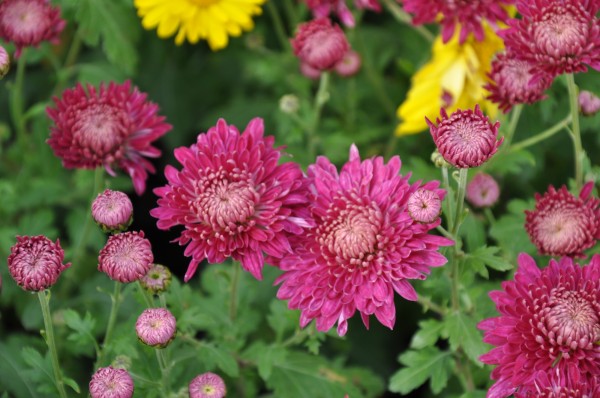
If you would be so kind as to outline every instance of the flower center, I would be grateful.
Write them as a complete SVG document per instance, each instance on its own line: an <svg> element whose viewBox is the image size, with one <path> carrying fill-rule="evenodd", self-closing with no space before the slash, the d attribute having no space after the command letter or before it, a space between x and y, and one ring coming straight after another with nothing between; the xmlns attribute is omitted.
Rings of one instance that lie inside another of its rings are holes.
<svg viewBox="0 0 600 398"><path fill-rule="evenodd" d="M193 4L202 7L207 7L219 2L221 0L187 0L189 1Z"/></svg>
<svg viewBox="0 0 600 398"><path fill-rule="evenodd" d="M202 387L202 391L206 394L207 394L211 395L215 393L215 388L213 386L209 385L205 385Z"/></svg>
<svg viewBox="0 0 600 398"><path fill-rule="evenodd" d="M557 344L573 350L579 348L589 348L600 339L600 318L596 310L586 297L579 292L573 291L559 291L554 300L550 300L554 305L550 308L547 317L547 327L550 332L549 336L554 339Z"/></svg>
<svg viewBox="0 0 600 398"><path fill-rule="evenodd" d="M11 4L11 6L6 8L2 20L2 25L11 27L11 29L16 35L21 37L33 35L46 29L47 19L44 14L44 10L38 3L29 1L19 1Z"/></svg>
<svg viewBox="0 0 600 398"><path fill-rule="evenodd" d="M127 128L128 124L126 115L124 111L115 107L103 104L95 104L80 111L76 118L73 128L74 132L74 137L82 147L89 150L93 155L105 157L106 154L113 154L118 156L117 151L121 148L124 141L128 134Z"/></svg>
<svg viewBox="0 0 600 398"><path fill-rule="evenodd" d="M588 26L568 10L563 9L560 6L558 10L553 10L544 15L543 19L534 25L534 39L539 48L548 54L559 57L562 56L576 54L581 48L587 35Z"/></svg>

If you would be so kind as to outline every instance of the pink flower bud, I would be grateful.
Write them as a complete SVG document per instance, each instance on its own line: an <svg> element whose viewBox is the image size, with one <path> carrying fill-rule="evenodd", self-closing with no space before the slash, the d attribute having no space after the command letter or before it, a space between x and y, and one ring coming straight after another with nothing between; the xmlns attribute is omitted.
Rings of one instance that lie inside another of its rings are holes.
<svg viewBox="0 0 600 398"><path fill-rule="evenodd" d="M441 212L441 200L436 192L424 189L417 189L409 198L407 204L407 210L412 219L420 223L432 223L438 218Z"/></svg>
<svg viewBox="0 0 600 398"><path fill-rule="evenodd" d="M10 61L9 56L7 52L4 47L0 45L0 79L1 79L9 72L10 66Z"/></svg>
<svg viewBox="0 0 600 398"><path fill-rule="evenodd" d="M334 69L340 76L347 77L354 75L360 70L361 64L361 59L359 54L352 50L348 50L340 62L335 65Z"/></svg>
<svg viewBox="0 0 600 398"><path fill-rule="evenodd" d="M99 194L92 204L92 216L96 223L101 227L104 232L109 232L114 233L126 230L132 221L133 206L131 201L127 195L123 192L106 189L103 193Z"/></svg>
<svg viewBox="0 0 600 398"><path fill-rule="evenodd" d="M578 99L580 109L582 114L586 116L590 116L596 114L600 109L600 99L594 94L586 90L582 90L579 94Z"/></svg>
<svg viewBox="0 0 600 398"><path fill-rule="evenodd" d="M327 70L333 68L344 56L349 49L349 45L345 35L341 28L337 25L332 25L331 21L327 18L321 18L312 20L306 23L300 24L296 36L291 42L295 54L301 61L318 70Z"/></svg>
<svg viewBox="0 0 600 398"><path fill-rule="evenodd" d="M190 398L221 398L225 397L226 391L226 387L221 377L211 372L207 372L198 376L191 381L189 385L189 394Z"/></svg>
<svg viewBox="0 0 600 398"><path fill-rule="evenodd" d="M133 396L134 388L133 380L128 372L124 369L117 369L109 366L107 367L98 369L92 378L89 384L89 390L91 398L129 398Z"/></svg>
<svg viewBox="0 0 600 398"><path fill-rule="evenodd" d="M478 173L468 184L466 190L466 198L473 206L483 208L490 207L496 203L499 198L500 192L499 186L492 176L484 173Z"/></svg>
<svg viewBox="0 0 600 398"><path fill-rule="evenodd" d="M155 295L159 293L163 292L167 290L171 282L172 276L170 270L166 267L162 265L158 264L152 264L151 268L144 277L139 280L141 286L148 292Z"/></svg>
<svg viewBox="0 0 600 398"><path fill-rule="evenodd" d="M98 259L99 263L98 269L108 275L112 279L124 283L129 283L137 280L146 275L154 260L150 242L144 238L144 234L142 230L139 232L126 232L110 236L105 246L101 251Z"/></svg>
<svg viewBox="0 0 600 398"><path fill-rule="evenodd" d="M50 287L55 284L61 273L67 268L71 266L71 263L63 264L64 256L64 252L57 238L56 244L46 237L41 236L17 236L17 243L11 247L11 253L8 258L8 264L9 272L18 285L28 291L41 291Z"/></svg>
<svg viewBox="0 0 600 398"><path fill-rule="evenodd" d="M137 335L141 342L152 347L163 348L167 346L174 337L176 330L176 319L167 308L152 308L144 310L138 318L135 326Z"/></svg>

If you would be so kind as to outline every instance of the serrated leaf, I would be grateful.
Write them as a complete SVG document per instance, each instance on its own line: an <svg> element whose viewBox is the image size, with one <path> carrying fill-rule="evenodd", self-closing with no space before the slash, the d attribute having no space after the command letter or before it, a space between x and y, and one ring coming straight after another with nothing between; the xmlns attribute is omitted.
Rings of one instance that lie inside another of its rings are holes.
<svg viewBox="0 0 600 398"><path fill-rule="evenodd" d="M421 349L429 346L433 346L439 338L444 326L442 322L434 319L428 319L430 320L419 321L419 330L414 334L409 347L416 349Z"/></svg>
<svg viewBox="0 0 600 398"><path fill-rule="evenodd" d="M449 314L445 320L445 332L447 333L452 351L456 351L459 347L463 349L467 356L477 365L481 367L483 364L479 361L479 357L487 350L486 346L483 342L483 336L476 327L476 323L470 316L457 311Z"/></svg>
<svg viewBox="0 0 600 398"><path fill-rule="evenodd" d="M485 278L488 279L488 273L486 266L499 271L506 271L513 268L512 264L496 254L500 249L497 247L488 247L484 246L479 248L466 255L466 265L471 268Z"/></svg>
<svg viewBox="0 0 600 398"><path fill-rule="evenodd" d="M285 349L279 346L267 346L258 359L258 368L259 374L264 381L268 380L270 378L274 364L284 362L287 353Z"/></svg>
<svg viewBox="0 0 600 398"><path fill-rule="evenodd" d="M1 384L17 396L29 396L35 398L42 397L34 389L30 379L25 376L24 371L23 363L18 360L18 352L17 345L9 341L9 344L5 344L4 342L0 342L0 384Z"/></svg>
<svg viewBox="0 0 600 398"><path fill-rule="evenodd" d="M399 359L401 363L407 366L398 371L391 377L388 388L390 391L402 394L407 394L422 385L430 378L434 376L442 378L440 380L432 381L432 390L435 385L436 390L443 388L446 384L449 376L449 369L451 357L451 353L446 351L441 351L433 347L427 347L418 351L410 350L401 355Z"/></svg>
<svg viewBox="0 0 600 398"><path fill-rule="evenodd" d="M516 151L500 151L490 164L485 169L486 173L491 173L501 175L510 174L508 173L516 174L521 173L524 167L531 167L535 165L535 156L530 152L524 149Z"/></svg>
<svg viewBox="0 0 600 398"><path fill-rule="evenodd" d="M215 345L206 343L202 345L200 350L202 355L206 355L205 360L214 363L222 370L228 375L232 377L237 377L239 374L239 367L236 360L231 353L224 349Z"/></svg>
<svg viewBox="0 0 600 398"><path fill-rule="evenodd" d="M43 357L38 351L31 347L24 347L21 351L22 358L31 369L26 373L36 382L42 384L44 388L50 386L54 387L54 379L51 362L49 356Z"/></svg>
<svg viewBox="0 0 600 398"><path fill-rule="evenodd" d="M94 336L94 328L96 324L96 321L88 311L82 319L76 311L69 309L62 311L66 325L73 331L67 338L68 340L73 342L79 347L83 347L87 351L94 346L96 346L96 340Z"/></svg>

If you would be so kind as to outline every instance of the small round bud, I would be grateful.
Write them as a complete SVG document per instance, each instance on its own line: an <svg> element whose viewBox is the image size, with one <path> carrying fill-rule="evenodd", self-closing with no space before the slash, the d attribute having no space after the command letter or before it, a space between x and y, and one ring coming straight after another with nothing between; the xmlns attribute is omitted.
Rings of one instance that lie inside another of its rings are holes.
<svg viewBox="0 0 600 398"><path fill-rule="evenodd" d="M321 75L321 71L311 66L305 62L300 61L300 71L302 75L312 80L317 80L319 79Z"/></svg>
<svg viewBox="0 0 600 398"><path fill-rule="evenodd" d="M133 380L127 370L123 369L117 369L109 366L107 367L98 369L92 378L89 384L89 390L91 398L129 398L133 396L134 388Z"/></svg>
<svg viewBox="0 0 600 398"><path fill-rule="evenodd" d="M101 251L98 259L99 263L98 269L108 275L112 279L124 283L129 283L138 280L147 274L154 260L150 242L144 238L144 234L141 230L140 232L126 232L110 236L105 246Z"/></svg>
<svg viewBox="0 0 600 398"><path fill-rule="evenodd" d="M224 382L221 377L211 372L207 372L196 377L189 383L189 398L223 398L226 394L226 387Z"/></svg>
<svg viewBox="0 0 600 398"><path fill-rule="evenodd" d="M584 116L591 116L600 111L600 99L594 94L586 90L582 90L579 94L578 99L579 105L581 112Z"/></svg>
<svg viewBox="0 0 600 398"><path fill-rule="evenodd" d="M98 195L92 204L92 216L95 221L105 233L115 233L125 231L129 226L133 219L133 206L131 201L127 195L123 192L107 189Z"/></svg>
<svg viewBox="0 0 600 398"><path fill-rule="evenodd" d="M431 223L438 219L442 209L440 197L435 192L424 189L417 189L409 198L407 204L407 209L411 218L417 222L422 223Z"/></svg>
<svg viewBox="0 0 600 398"><path fill-rule="evenodd" d="M299 102L299 98L295 95L291 94L288 94L281 97L279 101L279 108L283 113L290 114L294 114L298 112L300 106Z"/></svg>
<svg viewBox="0 0 600 398"><path fill-rule="evenodd" d="M341 60L349 49L349 44L343 31L337 24L332 24L328 18L319 18L299 25L297 33L291 43L295 54L303 62L320 71L331 69Z"/></svg>
<svg viewBox="0 0 600 398"><path fill-rule="evenodd" d="M10 59L8 54L4 47L0 45L0 79L1 79L9 72L10 68Z"/></svg>
<svg viewBox="0 0 600 398"><path fill-rule="evenodd" d="M432 154L430 159L436 168L441 168L445 167L446 168L450 168L451 166L443 157L439 152L436 148Z"/></svg>
<svg viewBox="0 0 600 398"><path fill-rule="evenodd" d="M356 51L348 50L342 59L342 60L337 63L334 68L335 72L341 76L345 77L349 77L354 75L358 73L360 69L361 65L361 59L359 54Z"/></svg>
<svg viewBox="0 0 600 398"><path fill-rule="evenodd" d="M137 335L141 342L152 347L163 348L167 346L174 337L176 330L176 319L167 308L152 308L144 310L138 318L135 326Z"/></svg>
<svg viewBox="0 0 600 398"><path fill-rule="evenodd" d="M114 368L127 370L131 368L132 363L131 358L125 355L117 355L113 361L112 360L111 366Z"/></svg>
<svg viewBox="0 0 600 398"><path fill-rule="evenodd" d="M500 189L498 184L491 175L483 173L479 173L467 184L466 191L466 198L473 206L481 208L490 207L494 205L498 201L500 194Z"/></svg>
<svg viewBox="0 0 600 398"><path fill-rule="evenodd" d="M162 265L153 263L147 274L139 280L140 284L146 291L154 295L158 294L167 290L171 282L172 276L170 270L166 267Z"/></svg>

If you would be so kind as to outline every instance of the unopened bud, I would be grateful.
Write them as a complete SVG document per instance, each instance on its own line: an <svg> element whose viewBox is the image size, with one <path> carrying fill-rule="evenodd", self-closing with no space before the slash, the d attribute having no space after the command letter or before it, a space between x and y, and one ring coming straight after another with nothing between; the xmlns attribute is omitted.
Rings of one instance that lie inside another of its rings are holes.
<svg viewBox="0 0 600 398"><path fill-rule="evenodd" d="M10 66L10 61L9 56L7 52L4 47L0 45L0 79L1 79L9 72Z"/></svg>
<svg viewBox="0 0 600 398"><path fill-rule="evenodd" d="M282 112L288 114L293 114L298 111L300 106L298 97L292 94L288 94L281 97L279 103L279 107Z"/></svg>

